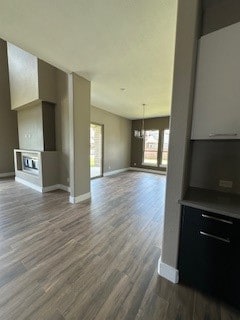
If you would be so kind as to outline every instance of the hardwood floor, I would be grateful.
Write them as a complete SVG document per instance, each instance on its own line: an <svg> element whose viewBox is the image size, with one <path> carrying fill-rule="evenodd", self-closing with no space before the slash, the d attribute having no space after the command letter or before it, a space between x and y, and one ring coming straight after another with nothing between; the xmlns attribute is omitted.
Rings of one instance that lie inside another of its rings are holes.
<svg viewBox="0 0 240 320"><path fill-rule="evenodd" d="M174 285L157 275L157 262L160 255L164 204L165 178L162 176L138 172L129 172L92 181L92 201L83 204L73 205L68 203L68 194L62 191L40 194L11 180L0 180L0 320L38 319L45 320L88 320L92 319L101 320L156 320L231 320L240 319L240 315L235 311L189 288L178 285Z"/></svg>

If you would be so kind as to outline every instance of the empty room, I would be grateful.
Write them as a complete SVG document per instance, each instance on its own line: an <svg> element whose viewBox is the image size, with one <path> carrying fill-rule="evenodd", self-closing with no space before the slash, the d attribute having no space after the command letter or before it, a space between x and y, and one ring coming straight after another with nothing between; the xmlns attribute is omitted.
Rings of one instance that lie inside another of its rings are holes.
<svg viewBox="0 0 240 320"><path fill-rule="evenodd" d="M0 0L0 320L240 320L240 282L238 274L240 267L240 116L239 112L240 90L240 0L121 0L51 0Z"/></svg>

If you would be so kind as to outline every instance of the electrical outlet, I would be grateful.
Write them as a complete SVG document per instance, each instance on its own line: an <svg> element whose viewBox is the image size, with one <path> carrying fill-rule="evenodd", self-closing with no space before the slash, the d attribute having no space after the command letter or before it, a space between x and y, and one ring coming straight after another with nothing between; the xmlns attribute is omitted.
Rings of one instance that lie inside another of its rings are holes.
<svg viewBox="0 0 240 320"><path fill-rule="evenodd" d="M134 166L136 166L136 162L134 162Z"/></svg>
<svg viewBox="0 0 240 320"><path fill-rule="evenodd" d="M219 186L221 187L228 188L232 188L233 184L233 181L223 180L219 180Z"/></svg>

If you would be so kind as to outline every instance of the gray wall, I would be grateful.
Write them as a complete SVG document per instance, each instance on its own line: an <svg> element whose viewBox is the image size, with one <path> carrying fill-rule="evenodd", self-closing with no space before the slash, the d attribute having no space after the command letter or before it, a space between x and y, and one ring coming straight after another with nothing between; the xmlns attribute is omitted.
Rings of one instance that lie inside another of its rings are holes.
<svg viewBox="0 0 240 320"><path fill-rule="evenodd" d="M116 115L95 107L91 105L91 122L104 125L104 173L120 169L127 168L130 166L131 135L131 121L125 118Z"/></svg>
<svg viewBox="0 0 240 320"><path fill-rule="evenodd" d="M57 79L57 103L55 108L56 140L56 150L59 151L59 172L60 174L59 179L59 183L64 185L69 186L69 179L70 175L69 168L69 105L68 78L68 74L62 71L58 70L56 75Z"/></svg>
<svg viewBox="0 0 240 320"><path fill-rule="evenodd" d="M200 19L201 15L200 6L200 0L181 0L178 5L178 12L174 69L171 116L169 154L166 193L163 245L161 261L175 268L177 267L181 209L178 201L182 196L186 187L186 168L188 164L187 160L189 152L192 108L196 61L197 45L197 41L199 37L200 29Z"/></svg>
<svg viewBox="0 0 240 320"><path fill-rule="evenodd" d="M11 102L11 106L13 110L21 106L36 100L39 98L38 87L38 62L36 57L29 53L9 43L7 43L8 49L9 72L10 82Z"/></svg>
<svg viewBox="0 0 240 320"><path fill-rule="evenodd" d="M166 167L157 167L142 165L143 155L143 140L134 137L134 130L140 130L141 128L141 120L133 120L132 122L131 147L131 166L134 167L145 168L149 169L154 170L166 171ZM154 129L160 130L160 139L162 135L162 134L165 129L169 129L169 124L170 118L169 116L167 117L162 117L147 119L145 119L144 124L144 128L147 130L156 130Z"/></svg>
<svg viewBox="0 0 240 320"><path fill-rule="evenodd" d="M39 102L35 105L33 105L17 110L18 120L19 142L19 148L29 150L48 151L56 151L55 134L55 105L51 103L45 102Z"/></svg>
<svg viewBox="0 0 240 320"><path fill-rule="evenodd" d="M226 140L224 141L192 141L192 157L190 175L190 186L216 190L235 193L240 193L240 141L237 140L233 141ZM233 181L233 187L229 189L227 188L219 187L219 180Z"/></svg>
<svg viewBox="0 0 240 320"><path fill-rule="evenodd" d="M17 115L15 111L11 111L10 97L9 82L8 68L7 53L7 46L6 42L0 39L0 102L0 174L14 172L14 156L13 149L18 147L18 140L17 119Z"/></svg>
<svg viewBox="0 0 240 320"><path fill-rule="evenodd" d="M33 106L22 109L17 112L18 116L18 121L19 141L19 145L20 149L44 151L43 129L42 106L41 102L37 104Z"/></svg>
<svg viewBox="0 0 240 320"><path fill-rule="evenodd" d="M56 102L56 68L45 62L39 59L31 54L12 44L8 43L7 45L8 49L9 72L10 80L11 105L12 109L16 109L34 102L38 100L46 101L54 103Z"/></svg>
<svg viewBox="0 0 240 320"><path fill-rule="evenodd" d="M203 17L202 34L206 34L227 26L240 21L240 1L238 0L222 0L214 1L206 0L205 3Z"/></svg>
<svg viewBox="0 0 240 320"><path fill-rule="evenodd" d="M57 69L51 65L42 60L38 59L38 81L39 93L39 97L41 100L50 102L55 103L57 99L57 94L56 77Z"/></svg>
<svg viewBox="0 0 240 320"><path fill-rule="evenodd" d="M74 74L69 75L69 117L70 147L70 175L71 197L75 198L89 194L90 190L90 103L91 83L87 80L73 73Z"/></svg>

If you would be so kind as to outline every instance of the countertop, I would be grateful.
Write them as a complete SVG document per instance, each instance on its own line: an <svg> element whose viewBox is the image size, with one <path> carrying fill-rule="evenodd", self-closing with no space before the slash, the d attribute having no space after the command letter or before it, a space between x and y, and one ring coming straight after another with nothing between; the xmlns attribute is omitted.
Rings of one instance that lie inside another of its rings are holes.
<svg viewBox="0 0 240 320"><path fill-rule="evenodd" d="M184 198L178 202L183 205L209 211L227 216L235 218L240 219L240 195L233 194L215 191L197 188L189 188L186 193Z"/></svg>

